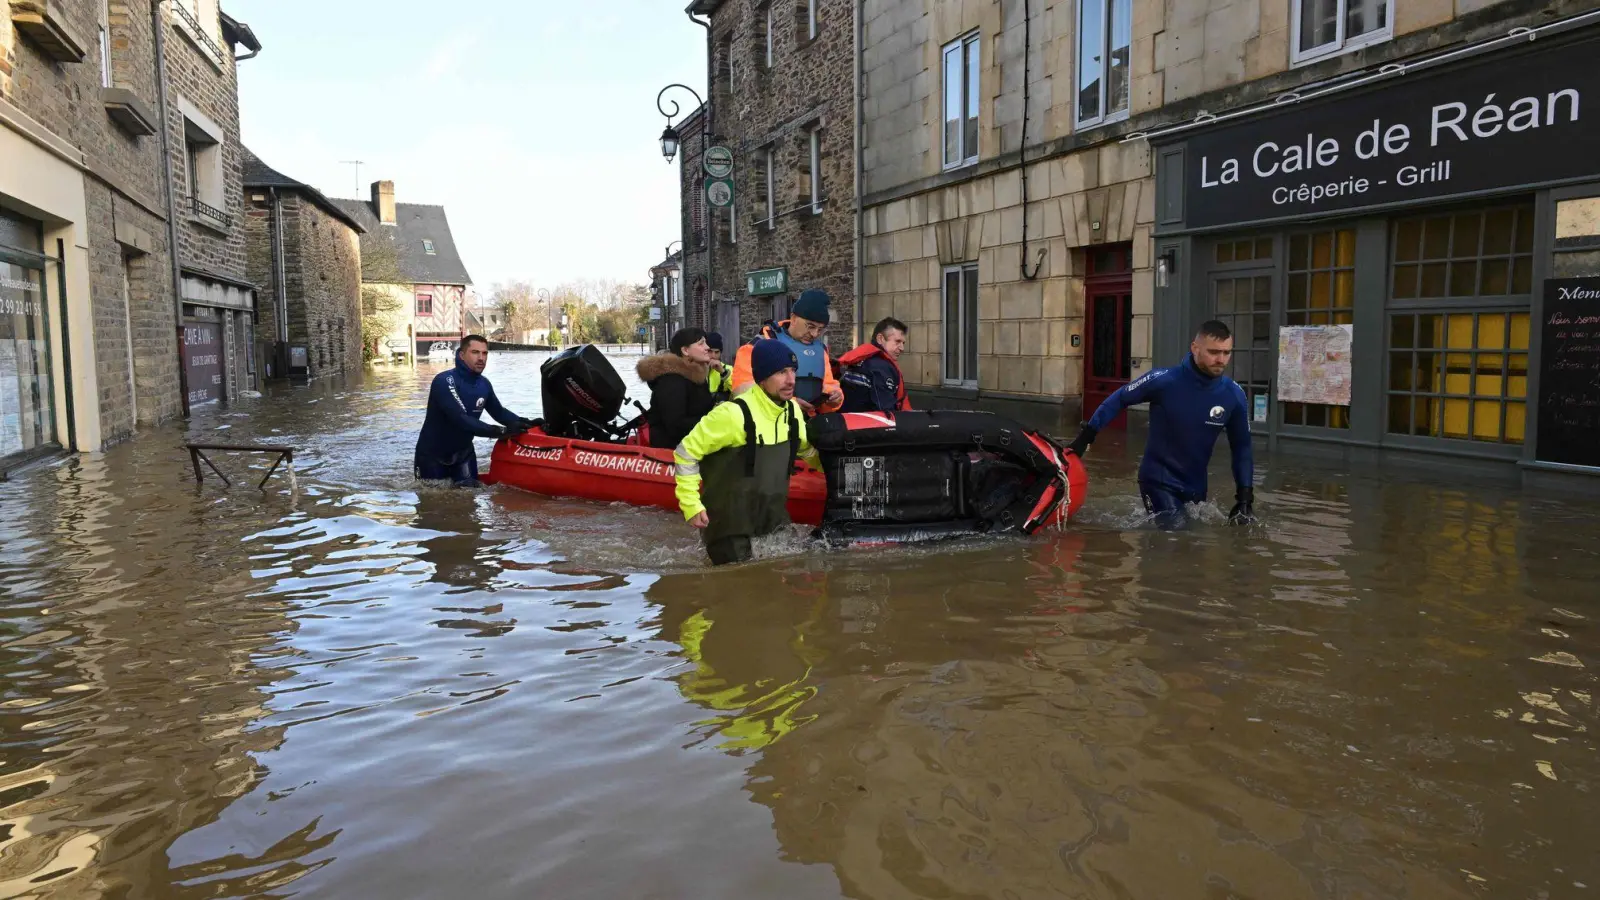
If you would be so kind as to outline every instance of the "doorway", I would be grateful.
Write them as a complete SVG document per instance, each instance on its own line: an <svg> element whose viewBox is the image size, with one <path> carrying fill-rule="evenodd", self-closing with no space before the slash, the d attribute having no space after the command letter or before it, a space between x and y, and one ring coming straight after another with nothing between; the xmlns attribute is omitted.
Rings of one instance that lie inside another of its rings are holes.
<svg viewBox="0 0 1600 900"><path fill-rule="evenodd" d="M1086 421L1102 403L1130 380L1132 371L1132 247L1131 243L1090 249L1085 283L1084 416ZM1125 428L1126 416L1123 412L1108 425Z"/></svg>

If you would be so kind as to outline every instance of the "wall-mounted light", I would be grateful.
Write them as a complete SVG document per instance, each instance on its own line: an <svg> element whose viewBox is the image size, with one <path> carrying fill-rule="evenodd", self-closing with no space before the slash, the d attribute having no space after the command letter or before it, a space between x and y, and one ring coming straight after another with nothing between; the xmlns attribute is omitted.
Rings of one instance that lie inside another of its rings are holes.
<svg viewBox="0 0 1600 900"><path fill-rule="evenodd" d="M1172 274L1176 267L1176 249L1168 248L1158 257L1155 274L1156 287L1163 288L1169 287Z"/></svg>

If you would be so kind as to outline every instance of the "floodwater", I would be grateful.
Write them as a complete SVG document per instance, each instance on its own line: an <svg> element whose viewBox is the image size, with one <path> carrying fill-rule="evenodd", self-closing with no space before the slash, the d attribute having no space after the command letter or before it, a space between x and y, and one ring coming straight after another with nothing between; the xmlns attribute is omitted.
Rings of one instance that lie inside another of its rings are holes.
<svg viewBox="0 0 1600 900"><path fill-rule="evenodd" d="M1341 469L1287 458L1265 461L1255 528L1227 528L1214 508L1199 527L1173 534L1143 527L1131 492L1136 449L1108 434L1091 455L1092 492L1081 519L1058 534L828 555L793 537L772 542L754 564L711 571L689 529L669 513L540 498L510 489L418 489L409 462L431 366L370 372L358 383L288 389L194 418L190 435L299 446L295 476L254 489L263 461L220 456L235 485L193 483L179 428L151 431L111 451L29 470L0 488L0 897L665 898L1576 898L1600 896L1600 684L1600 521L1591 502L1530 494L1446 473ZM508 407L536 414L538 356L498 355L489 370Z"/></svg>

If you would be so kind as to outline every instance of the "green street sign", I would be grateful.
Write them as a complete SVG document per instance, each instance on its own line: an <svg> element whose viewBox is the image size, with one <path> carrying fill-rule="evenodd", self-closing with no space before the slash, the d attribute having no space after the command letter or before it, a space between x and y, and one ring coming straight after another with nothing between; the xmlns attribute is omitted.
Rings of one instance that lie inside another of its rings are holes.
<svg viewBox="0 0 1600 900"><path fill-rule="evenodd" d="M724 178L730 176L733 169L733 153L725 146L711 146L705 153L703 165L706 174L714 178Z"/></svg>
<svg viewBox="0 0 1600 900"><path fill-rule="evenodd" d="M785 292L788 288L787 269L781 267L771 269L759 270L748 273L746 277L747 283L747 294L754 296L771 295Z"/></svg>
<svg viewBox="0 0 1600 900"><path fill-rule="evenodd" d="M710 206L717 209L724 209L732 206L734 198L734 187L731 178L707 178L704 183L705 195Z"/></svg>

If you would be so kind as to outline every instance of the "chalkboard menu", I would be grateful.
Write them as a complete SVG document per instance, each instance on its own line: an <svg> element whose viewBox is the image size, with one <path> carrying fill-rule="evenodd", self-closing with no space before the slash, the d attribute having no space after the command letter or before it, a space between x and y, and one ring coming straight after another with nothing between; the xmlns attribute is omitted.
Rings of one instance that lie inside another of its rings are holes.
<svg viewBox="0 0 1600 900"><path fill-rule="evenodd" d="M1538 458L1545 461L1577 465L1600 466L1600 277L1547 279L1543 311L1538 422Z"/></svg>

